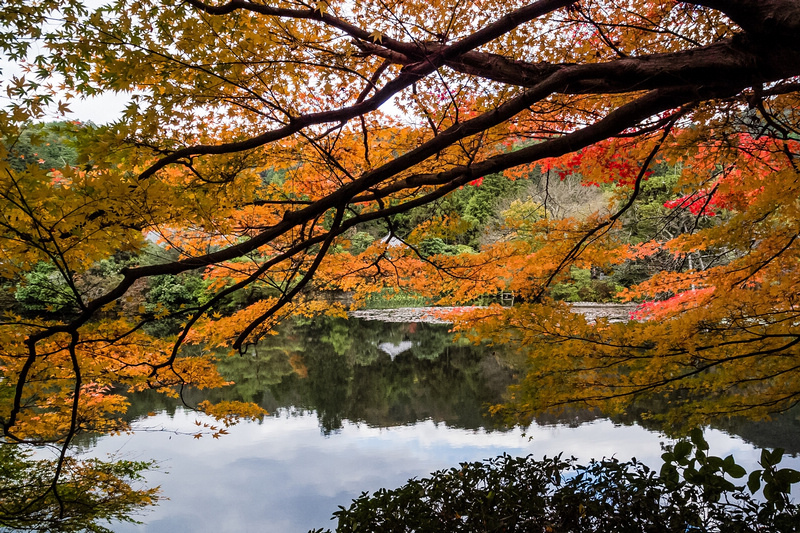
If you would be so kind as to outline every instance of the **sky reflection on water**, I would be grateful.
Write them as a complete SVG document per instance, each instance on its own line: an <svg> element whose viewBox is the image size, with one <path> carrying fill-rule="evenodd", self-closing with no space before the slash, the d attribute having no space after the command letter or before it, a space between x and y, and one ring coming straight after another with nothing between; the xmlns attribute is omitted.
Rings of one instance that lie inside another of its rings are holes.
<svg viewBox="0 0 800 533"><path fill-rule="evenodd" d="M161 470L150 476L150 483L161 485L166 501L142 517L144 526L116 525L114 531L179 532L305 532L314 527L334 527L331 516L339 505L346 506L363 491L403 485L410 477L422 477L437 469L452 467L463 461L477 461L505 453L516 455L552 456L561 452L583 460L614 455L623 461L633 457L653 466L659 465L663 437L637 426L618 426L604 419L573 428L532 426L524 436L522 430L496 431L458 429L428 421L388 428L377 428L345 421L339 431L326 435L321 431L316 414L279 412L260 423L243 423L230 429L230 434L219 439L191 437L198 415L178 409L173 416L162 413L138 422L136 434L101 438L91 454L113 453L128 459L157 459ZM752 446L718 431L707 433L712 453L722 456L732 453L747 468L754 466L758 455ZM800 460L794 458L790 466L800 469Z"/></svg>
<svg viewBox="0 0 800 533"><path fill-rule="evenodd" d="M272 414L260 422L242 422L219 439L191 437L199 430L194 421L214 422L179 406L174 399L154 394L134 394L127 416L133 421L134 434L102 437L83 446L93 455L116 454L116 458L159 461L160 470L148 474L149 485L161 485L164 502L141 517L143 525L113 524L114 532L216 532L304 533L313 528L333 527L332 513L366 491L399 487L412 477L421 477L466 461L481 461L506 453L515 456L575 456L585 464L589 459L615 456L624 462L634 457L658 469L664 435L637 425L619 425L591 411L574 411L563 417L542 418L525 432L486 417L486 406L500 402L514 378L513 347L484 347L455 342L445 326L316 319L306 323L287 323L279 336L267 338L244 357L220 356L222 374L237 384L218 391L185 391L188 402L235 400L256 402ZM740 438L712 429L705 434L713 454L723 457L731 453L747 470L754 468L760 452ZM753 441L788 447L800 433L799 417L792 415L779 424L736 427L736 432L749 432ZM791 459L785 465L800 469L800 459ZM633 415L616 419L627 424L638 419Z"/></svg>

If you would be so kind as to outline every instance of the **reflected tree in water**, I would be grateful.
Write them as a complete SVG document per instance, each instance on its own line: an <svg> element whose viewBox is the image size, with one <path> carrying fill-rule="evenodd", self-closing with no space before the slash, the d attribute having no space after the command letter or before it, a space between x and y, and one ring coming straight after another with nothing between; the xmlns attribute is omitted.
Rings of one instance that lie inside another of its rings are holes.
<svg viewBox="0 0 800 533"><path fill-rule="evenodd" d="M185 392L184 398L197 402L207 397L215 402L229 400L256 402L269 412L287 408L302 411L312 410L317 412L323 432L329 433L338 430L345 419L382 427L408 424L427 419L467 428L503 427L503 421L486 419L487 406L501 401L508 386L513 380L513 371L504 361L505 352L456 341L446 325L383 323L318 316L312 323L296 320L282 324L280 335L268 337L242 355L217 354L217 363L223 377L235 384L216 390ZM132 396L131 411L145 414L145 404L139 407L137 396ZM393 357L385 349L385 345L408 347Z"/></svg>
<svg viewBox="0 0 800 533"><path fill-rule="evenodd" d="M93 531L100 533L111 533L112 529L106 527L109 521L135 522L133 516L158 502L158 488L144 488L143 474L154 466L151 462L119 460L104 461L93 458L81 459L69 456L52 459L41 459L42 451L35 454L13 444L0 444L0 528L19 531L54 532L70 532Z"/></svg>

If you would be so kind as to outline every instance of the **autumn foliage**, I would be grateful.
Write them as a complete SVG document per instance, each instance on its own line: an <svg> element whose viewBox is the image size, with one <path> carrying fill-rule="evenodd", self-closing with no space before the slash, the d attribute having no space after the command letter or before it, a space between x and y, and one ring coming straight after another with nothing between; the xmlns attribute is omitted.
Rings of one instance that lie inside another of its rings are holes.
<svg viewBox="0 0 800 533"><path fill-rule="evenodd" d="M330 290L352 293L356 306L377 293L410 292L437 304L470 305L506 291L515 295L515 307L490 306L461 317L457 326L475 338L530 346L529 365L506 411L524 419L539 410L575 403L619 411L659 398L669 403L671 420L700 421L730 413L763 415L798 403L800 179L800 86L800 3L796 0L518 1L374 2L280 0L276 2L118 0L95 10L76 0L37 2L8 0L0 24L0 50L21 68L4 74L8 99L0 114L0 275L10 293L31 303L25 313L11 303L0 325L0 418L5 442L67 445L81 431L124 431L125 392L151 388L179 396L186 389L224 386L208 350L219 347L241 354L290 314L345 314L346 308L319 296ZM130 99L120 119L107 125L77 124L69 136L78 159L57 169L24 160L14 142L38 142L29 124L68 110L69 100L110 91ZM588 322L551 298L554 285L569 282L572 269L588 269L600 276L634 265L647 272L615 297L641 304L629 323ZM403 226L401 216L444 203L464 189L481 189L500 177L539 186L540 197L519 200L504 209L495 233L470 251L457 246L471 223L463 213L431 211ZM626 234L647 181L669 171L675 178L651 236ZM554 210L551 191L566 181L601 192L601 199L567 216ZM236 415L263 416L253 405L193 405L230 424ZM169 282L192 276L201 291L179 295ZM386 233L357 249L356 236L366 226ZM160 303L148 299L159 286Z"/></svg>

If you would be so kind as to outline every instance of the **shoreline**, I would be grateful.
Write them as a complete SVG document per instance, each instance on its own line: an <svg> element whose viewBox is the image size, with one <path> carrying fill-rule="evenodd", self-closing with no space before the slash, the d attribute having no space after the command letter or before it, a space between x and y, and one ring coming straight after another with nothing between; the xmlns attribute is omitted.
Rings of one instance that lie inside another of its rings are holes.
<svg viewBox="0 0 800 533"><path fill-rule="evenodd" d="M452 324L452 322L443 318L442 315L459 310L467 310L483 308L479 306L455 306L451 307L405 307L390 309L365 309L348 312L348 316L363 320L380 321L394 323L409 323ZM613 303L575 302L569 304L574 313L584 314L588 320L593 321L599 318L607 318L613 322L627 322L630 318L630 313L636 309L638 304L625 303L621 304Z"/></svg>

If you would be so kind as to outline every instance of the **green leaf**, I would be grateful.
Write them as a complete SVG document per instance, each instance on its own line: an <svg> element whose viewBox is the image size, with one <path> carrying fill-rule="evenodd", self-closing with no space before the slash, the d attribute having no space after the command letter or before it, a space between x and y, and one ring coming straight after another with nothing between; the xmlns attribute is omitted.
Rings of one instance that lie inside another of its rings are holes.
<svg viewBox="0 0 800 533"><path fill-rule="evenodd" d="M761 470L756 470L751 472L748 478L747 487L751 494L755 494L759 490L761 486Z"/></svg>
<svg viewBox="0 0 800 533"><path fill-rule="evenodd" d="M774 466L779 464L781 462L784 452L783 448L775 448L772 452L768 454L769 458L769 464Z"/></svg>
<svg viewBox="0 0 800 533"><path fill-rule="evenodd" d="M783 448L777 448L772 451L766 449L762 449L761 454L761 465L765 467L778 465L782 459L784 452Z"/></svg>
<svg viewBox="0 0 800 533"><path fill-rule="evenodd" d="M746 474L746 470L741 466L737 464L732 464L734 465L725 466L725 472L732 477L737 479L742 477Z"/></svg>
<svg viewBox="0 0 800 533"><path fill-rule="evenodd" d="M680 460L688 457L692 450L692 444L688 441L683 440L677 443L674 448L674 456L679 462Z"/></svg>
<svg viewBox="0 0 800 533"><path fill-rule="evenodd" d="M724 469L724 461L720 457L714 456L709 456L707 459L707 464L715 471Z"/></svg>
<svg viewBox="0 0 800 533"><path fill-rule="evenodd" d="M787 468L776 471L774 476L777 484L780 485L781 491L788 492L791 490L791 485L800 481L800 472Z"/></svg>
<svg viewBox="0 0 800 533"><path fill-rule="evenodd" d="M765 499L770 502L774 502L780 499L780 494L775 490L774 485L770 484L766 484L763 491Z"/></svg>
<svg viewBox="0 0 800 533"><path fill-rule="evenodd" d="M704 438L703 433L701 428L694 428L690 433L691 440L699 450L708 450L709 446Z"/></svg>

